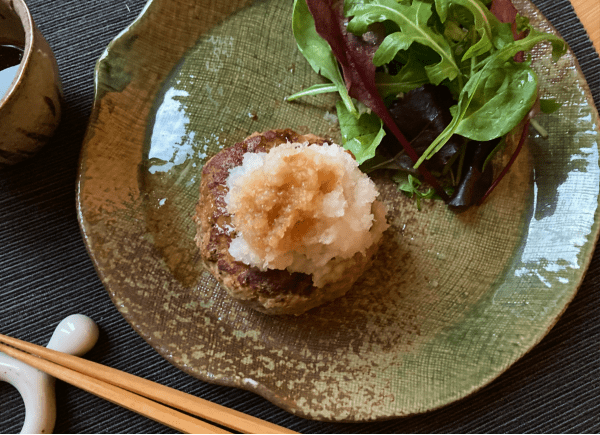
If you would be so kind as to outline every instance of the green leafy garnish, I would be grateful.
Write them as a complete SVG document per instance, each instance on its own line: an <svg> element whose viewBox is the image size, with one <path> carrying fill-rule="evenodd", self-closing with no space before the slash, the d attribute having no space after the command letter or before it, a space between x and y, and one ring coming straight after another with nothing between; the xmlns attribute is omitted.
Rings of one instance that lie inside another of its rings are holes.
<svg viewBox="0 0 600 435"><path fill-rule="evenodd" d="M330 80L334 84L336 89L349 112L357 115L357 112L348 93L336 59L329 45L316 31L314 20L308 8L305 0L295 0L293 9L292 24L293 33L300 51L307 60L315 72ZM330 92L331 88L324 87L323 85L312 86L309 92L305 91L288 97L288 101L298 98L305 95L311 95L324 92ZM316 90L320 92L313 92Z"/></svg>
<svg viewBox="0 0 600 435"><path fill-rule="evenodd" d="M485 141L500 137L512 130L527 114L537 99L537 77L528 64L511 61L518 52L529 50L542 41L550 41L553 46L553 56L557 57L563 54L566 49L563 41L555 36L540 32L530 27L530 32L525 38L505 45L480 63L481 67L469 80L459 95L458 104L454 111L452 121L423 154L414 167L417 167L424 161L440 150L453 134L459 134L473 140Z"/></svg>
<svg viewBox="0 0 600 435"><path fill-rule="evenodd" d="M540 110L544 113L549 114L553 113L562 107L562 103L557 102L555 99L540 99Z"/></svg>
<svg viewBox="0 0 600 435"><path fill-rule="evenodd" d="M497 26L499 22L483 3L476 0L435 0L435 8L442 23L446 23L446 27L455 28L471 28L467 31L472 33L474 40L462 57L462 61L487 53L492 48L493 26ZM452 20L447 21L452 6L461 6L467 9L471 16L461 19L460 15L455 15ZM461 20L458 23L457 18Z"/></svg>
<svg viewBox="0 0 600 435"><path fill-rule="evenodd" d="M489 0L344 0L343 5L337 0L294 0L293 29L299 48L314 70L330 80L332 84L317 84L294 95L290 99L327 92L339 92L342 101L336 105L344 147L353 152L362 169L405 167L407 158L413 165L409 172L419 171L429 185L435 187L437 195L449 200L442 186L445 179L460 180L464 158L464 146L459 157L440 154L447 164L443 169L436 169L444 179L439 181L423 163L433 157L450 141L448 149L457 150L456 135L464 137L464 142L486 143L503 137L525 119L538 99L538 80L528 61L523 62L523 54L542 42L551 42L553 59L558 59L566 50L566 43L557 36L533 29L527 18L519 15L510 1L495 1L489 9ZM441 127L436 127L433 134L421 135L428 142L421 141L418 154L398 127L398 118L394 119L389 112L390 103L405 94L432 86L447 86L454 104ZM387 129L401 144L403 156L381 158L377 152ZM420 181L413 175L401 182L401 190L420 200L433 194L420 188ZM540 100L541 111L550 113L561 106L552 100ZM362 113L356 108L360 101L374 112Z"/></svg>
<svg viewBox="0 0 600 435"><path fill-rule="evenodd" d="M360 34L365 33L370 25L377 22L390 21L396 24L400 30L387 35L374 55L373 62L376 66L381 66L392 61L399 51L409 49L414 42L430 48L440 57L439 62L424 67L430 82L436 85L447 79L452 80L460 74L459 66L454 58L450 45L444 36L428 25L432 12L431 4L420 0L414 0L411 5L399 3L394 0L374 0L367 3L354 5L348 12L348 16L354 16L348 24L348 31Z"/></svg>
<svg viewBox="0 0 600 435"><path fill-rule="evenodd" d="M399 94L408 92L421 86L429 82L425 66L412 52L408 54L405 65L401 68L399 72L394 75L382 72L376 73L376 82L377 88L380 94L384 99L390 96L395 96Z"/></svg>
<svg viewBox="0 0 600 435"><path fill-rule="evenodd" d="M356 160L360 164L375 156L375 151L379 145L385 134L382 120L374 113L361 113L358 118L349 112L344 104L340 100L336 104L337 113L345 148L352 152Z"/></svg>
<svg viewBox="0 0 600 435"><path fill-rule="evenodd" d="M415 199L417 208L420 212L421 208L421 201L424 199L440 199L434 188L422 189L422 182L416 177L411 174L408 174L403 172L399 172L392 178L397 184L397 189L405 194L407 197Z"/></svg>

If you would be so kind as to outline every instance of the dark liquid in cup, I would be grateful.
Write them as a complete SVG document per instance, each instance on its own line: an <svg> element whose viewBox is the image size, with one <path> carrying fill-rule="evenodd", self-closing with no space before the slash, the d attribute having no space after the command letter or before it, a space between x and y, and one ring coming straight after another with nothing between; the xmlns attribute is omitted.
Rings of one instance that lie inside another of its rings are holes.
<svg viewBox="0 0 600 435"><path fill-rule="evenodd" d="M2 98L8 90L13 80L17 73L19 65L22 59L23 53L23 49L17 46L0 44L0 98Z"/></svg>

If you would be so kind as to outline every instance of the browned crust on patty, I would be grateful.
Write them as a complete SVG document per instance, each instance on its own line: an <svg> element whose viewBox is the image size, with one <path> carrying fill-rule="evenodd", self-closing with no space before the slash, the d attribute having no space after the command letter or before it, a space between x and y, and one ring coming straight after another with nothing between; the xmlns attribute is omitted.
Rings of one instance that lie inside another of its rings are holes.
<svg viewBox="0 0 600 435"><path fill-rule="evenodd" d="M226 182L230 170L242 164L244 154L248 152L267 152L272 148L287 142L308 142L321 145L328 141L323 138L312 135L300 135L289 129L255 133L239 143L216 154L203 167L199 201L196 207L195 221L197 225L196 243L201 251L202 259L205 265L232 297L256 310L270 314L300 314L312 308L339 297L345 293L368 266L378 246L374 245L368 249L367 256L357 253L349 264L353 272L346 274L342 281L319 288L312 285L312 276L301 273L291 273L286 270L271 270L263 271L235 260L228 252L229 246L235 235L231 222L231 216L227 213L225 198L227 193Z"/></svg>

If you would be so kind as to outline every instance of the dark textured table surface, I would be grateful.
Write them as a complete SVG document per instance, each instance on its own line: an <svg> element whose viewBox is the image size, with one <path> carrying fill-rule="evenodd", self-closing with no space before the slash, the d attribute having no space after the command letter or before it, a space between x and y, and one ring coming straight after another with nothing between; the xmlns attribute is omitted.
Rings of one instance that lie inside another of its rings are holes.
<svg viewBox="0 0 600 435"><path fill-rule="evenodd" d="M600 248L596 252L582 286L562 318L542 342L498 379L472 396L433 412L407 418L374 423L352 424L333 424L305 420L291 415L253 393L204 383L188 376L169 364L138 336L115 309L96 273L81 238L75 210L75 184L79 151L92 105L94 65L108 43L139 15L145 0L27 0L34 19L56 54L64 88L64 117L55 137L34 159L0 173L0 329L2 333L45 345L59 321L73 313L87 314L97 322L101 331L99 341L87 358L173 387L302 432L444 432L579 432L600 433ZM58 381L56 433L146 433L173 432L168 428ZM575 52L593 94L596 106L600 107L600 60L568 0L534 0L536 4L558 29ZM0 383L0 433L19 433L26 411L17 390L5 383Z"/></svg>

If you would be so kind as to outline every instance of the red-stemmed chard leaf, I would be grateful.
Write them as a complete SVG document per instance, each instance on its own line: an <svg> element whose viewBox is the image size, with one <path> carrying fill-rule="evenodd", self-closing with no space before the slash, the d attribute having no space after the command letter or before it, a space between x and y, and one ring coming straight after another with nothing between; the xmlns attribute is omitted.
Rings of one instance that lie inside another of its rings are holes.
<svg viewBox="0 0 600 435"><path fill-rule="evenodd" d="M511 29L515 40L523 39L528 32L518 32L517 27L516 20L518 12L511 0L493 0L491 5L490 10L499 21L511 24ZM480 200L479 204L483 203L504 177L512 166L520 152L526 139L528 132L530 123L529 119L533 117L533 112L529 112L525 122L519 142L508 163ZM520 51L515 56L513 61L520 62L524 62L524 52Z"/></svg>
<svg viewBox="0 0 600 435"><path fill-rule="evenodd" d="M520 152L524 144L527 137L530 123L528 118L523 127L519 142L508 163L499 175L494 181L480 200L478 205L481 205L487 198L507 173L512 166Z"/></svg>
<svg viewBox="0 0 600 435"><path fill-rule="evenodd" d="M318 34L328 42L341 67L348 90L350 96L360 101L376 113L398 140L407 154L415 164L420 158L395 123L377 90L375 78L375 66L373 62L373 56L377 48L376 44L370 43L355 35L347 32L343 8L343 0L306 0L309 10L315 21L315 26ZM448 196L433 176L422 164L418 169L426 182L432 186L443 200L447 202Z"/></svg>

